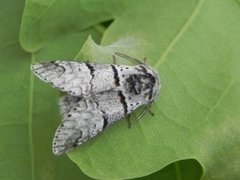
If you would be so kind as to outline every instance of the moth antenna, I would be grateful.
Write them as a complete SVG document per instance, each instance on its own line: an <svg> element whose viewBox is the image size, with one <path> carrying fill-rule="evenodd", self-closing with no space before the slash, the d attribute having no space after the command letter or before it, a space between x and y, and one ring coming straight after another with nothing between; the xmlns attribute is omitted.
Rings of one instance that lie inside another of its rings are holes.
<svg viewBox="0 0 240 180"><path fill-rule="evenodd" d="M142 64L146 64L144 62L140 60L126 55L118 52L114 52L114 54L118 56L133 62L135 63Z"/></svg>
<svg viewBox="0 0 240 180"><path fill-rule="evenodd" d="M129 114L128 116L127 114L127 118L126 116L128 124L128 128L131 128L131 121L130 117L131 119L131 114Z"/></svg>
<svg viewBox="0 0 240 180"><path fill-rule="evenodd" d="M151 110L150 108L149 111L148 111L152 117L153 115L154 117L154 114Z"/></svg>
<svg viewBox="0 0 240 180"><path fill-rule="evenodd" d="M149 103L145 109L137 116L136 120L140 120L147 112L150 112L150 114L153 114L150 110L152 103Z"/></svg>

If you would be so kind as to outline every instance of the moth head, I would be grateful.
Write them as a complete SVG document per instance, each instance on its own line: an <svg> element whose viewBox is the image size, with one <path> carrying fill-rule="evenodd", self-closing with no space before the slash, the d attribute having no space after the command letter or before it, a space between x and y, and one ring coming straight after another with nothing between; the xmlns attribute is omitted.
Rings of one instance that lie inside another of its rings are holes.
<svg viewBox="0 0 240 180"><path fill-rule="evenodd" d="M141 96L143 99L149 102L150 102L154 101L158 93L160 86L158 74L151 68L145 64L143 65L136 66L136 73L130 74L128 78L126 80L125 85L126 89L130 94L135 95Z"/></svg>

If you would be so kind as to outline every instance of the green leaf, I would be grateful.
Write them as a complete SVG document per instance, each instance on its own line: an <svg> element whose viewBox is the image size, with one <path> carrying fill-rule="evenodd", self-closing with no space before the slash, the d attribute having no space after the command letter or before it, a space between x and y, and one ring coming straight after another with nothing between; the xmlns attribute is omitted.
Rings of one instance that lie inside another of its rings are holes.
<svg viewBox="0 0 240 180"><path fill-rule="evenodd" d="M109 179L132 178L146 175L156 171L174 161L191 158L197 159L204 168L204 179L223 179L227 178L234 179L240 177L239 158L238 150L240 145L239 137L240 99L239 81L240 73L240 51L239 47L240 37L240 20L239 2L232 0L208 0L192 1L188 0L174 1L128 1L123 13L115 18L114 22L104 35L101 44L106 46L97 46L90 38L85 44L78 58L86 57L90 59L99 59L99 62L111 62L111 56L114 51L119 51L134 57L142 59L145 55L149 58L148 63L156 69L160 74L162 85L160 96L153 107L154 117L147 115L141 121L133 123L132 129L128 129L126 121L121 121L105 131L100 135L79 148L68 153L69 157L88 175L95 178ZM122 59L117 62L123 64Z"/></svg>
<svg viewBox="0 0 240 180"><path fill-rule="evenodd" d="M196 160L192 160L183 160L176 162L172 163L161 170L150 175L144 177L133 179L136 180L178 180L193 180L200 179L200 178L202 174L202 169L198 162Z"/></svg>
<svg viewBox="0 0 240 180"><path fill-rule="evenodd" d="M105 21L113 18L114 14L120 13L119 9L120 10L123 5L120 0L112 2L107 1L103 0L71 0L71 2L67 1L47 0L38 1L32 0L27 0L26 4L22 22L20 38L21 44L26 51L34 52L45 46L49 41L70 33L72 34L78 32L94 25L101 21Z"/></svg>
<svg viewBox="0 0 240 180"><path fill-rule="evenodd" d="M35 179L49 180L82 179L90 179L82 173L77 166L73 163L65 156L58 158L52 154L51 149L52 138L57 125L59 117L57 107L58 91L43 85L40 81L34 82L32 72L30 72L30 64L36 57L41 55L41 53L30 54L23 51L19 43L19 33L21 17L24 5L24 0L2 0L0 3L0 22L4 28L0 28L0 74L1 87L0 94L1 98L0 105L0 134L1 138L0 149L0 180L7 180L22 179L26 180ZM85 31L64 37L48 44L51 53L46 49L42 49L41 52L53 57L73 58L86 39L89 33L95 34L95 38L99 37L98 32L91 30L85 30ZM63 45L57 48L58 43ZM47 58L46 55L41 57Z"/></svg>
<svg viewBox="0 0 240 180"><path fill-rule="evenodd" d="M78 59L88 59L100 63L111 63L113 52L118 51L140 59L148 56L148 64L155 68L160 74L162 85L160 95L153 107L154 117L147 115L138 122L133 120L131 129L127 129L127 122L122 120L117 123L95 138L78 148L68 153L69 157L88 175L94 178L109 179L120 179L133 178L145 176L141 179L198 179L201 171L200 164L203 169L203 179L239 179L239 141L240 93L239 89L240 57L239 44L240 40L239 1L231 0L174 0L170 1L158 0L146 1L142 0L120 1L102 0L58 1L41 1L27 0L21 25L20 42L23 48L31 54L24 52L19 45L18 35L23 5L23 1L0 1L0 19L4 28L0 28L0 58L1 62L0 71L1 92L0 111L1 115L0 126L1 143L0 148L0 179L90 179L82 174L76 166L65 155L58 157L53 156L51 152L51 141L60 119L57 108L57 103L59 95L58 91L34 78L29 68L33 61L61 59L72 59L77 55ZM114 21L104 34L101 40L101 46L97 45L104 30L98 23L114 18ZM194 164L188 163L182 163L182 159L195 159ZM125 65L129 62L119 58L117 63ZM187 175L188 171L192 171L194 175ZM140 111L135 111L132 119ZM93 35L87 41L88 35Z"/></svg>

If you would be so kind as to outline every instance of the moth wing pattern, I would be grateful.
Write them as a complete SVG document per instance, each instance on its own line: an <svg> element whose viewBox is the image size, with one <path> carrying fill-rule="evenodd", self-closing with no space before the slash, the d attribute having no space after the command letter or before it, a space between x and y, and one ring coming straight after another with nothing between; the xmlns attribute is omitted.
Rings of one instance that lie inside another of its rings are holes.
<svg viewBox="0 0 240 180"><path fill-rule="evenodd" d="M50 62L42 62L33 64L31 68L35 75L39 78L45 82L52 84L52 86L57 88L64 92L66 92L73 96L83 96L85 97L90 96L93 94L97 94L106 91L112 90L118 86L119 86L119 82L115 80L117 71L115 66L107 64L101 65L102 64L87 63L83 63L75 61L54 61Z"/></svg>
<svg viewBox="0 0 240 180"><path fill-rule="evenodd" d="M98 94L89 98L81 98L68 95L60 99L60 108L62 115L63 119L55 134L53 141L53 154L59 155L70 149L71 149L80 145L96 135L110 125L125 115L125 111L120 98L118 92L105 92L107 93Z"/></svg>
<svg viewBox="0 0 240 180"><path fill-rule="evenodd" d="M57 88L64 92L66 92L73 96L88 96L91 94L96 94L100 92L109 90L114 88L114 80L112 76L112 67L109 65L104 65L89 63L83 63L75 61L53 61L51 62L42 62L33 64L31 68L35 75L39 78L45 82L52 84L52 86ZM105 77L104 82L102 79ZM100 81L102 83L99 83L99 79Z"/></svg>
<svg viewBox="0 0 240 180"><path fill-rule="evenodd" d="M97 109L96 105L92 100L84 99L80 99L77 97L66 95L65 97L61 98L60 103L60 108L62 115L62 122L57 129L55 133L55 136L53 140L53 154L59 155L70 149L71 149L79 145L88 140L91 136L95 136L99 132L102 130L103 125L104 121L101 112Z"/></svg>
<svg viewBox="0 0 240 180"><path fill-rule="evenodd" d="M91 81L91 76L89 68L87 67L85 63L81 63L76 61L52 61L50 62L42 62L33 64L31 68L36 76L45 82L50 83L51 83L53 87L57 87L58 88L62 91L72 95L75 96L80 96L87 92L90 88L89 82Z"/></svg>

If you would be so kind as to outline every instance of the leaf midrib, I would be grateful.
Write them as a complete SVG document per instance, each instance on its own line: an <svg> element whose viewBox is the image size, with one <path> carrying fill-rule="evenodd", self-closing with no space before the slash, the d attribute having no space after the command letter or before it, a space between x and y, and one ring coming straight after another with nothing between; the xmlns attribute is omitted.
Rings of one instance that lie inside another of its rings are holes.
<svg viewBox="0 0 240 180"><path fill-rule="evenodd" d="M177 43L183 34L187 31L189 27L192 23L199 11L205 1L206 0L199 0L196 6L191 14L183 26L174 37L167 47L166 49L160 57L156 64L155 63L155 68L158 69L158 68L166 59L166 57L173 48Z"/></svg>
<svg viewBox="0 0 240 180"><path fill-rule="evenodd" d="M196 6L191 14L187 20L184 24L183 26L174 37L165 50L155 65L155 67L157 70L159 66L165 61L167 56L169 53L178 42L181 37L188 29L194 20L199 11L203 4L205 0L199 0ZM181 178L182 176L180 171L178 162L175 162L174 165L176 173L176 178L179 180L183 179Z"/></svg>
<svg viewBox="0 0 240 180"><path fill-rule="evenodd" d="M29 106L28 123L28 127L29 145L30 158L31 174L31 179L34 180L35 178L35 169L34 165L35 161L34 156L33 137L32 125L33 117L33 97L34 79L33 75L30 69L30 73L29 90ZM33 52L31 56L30 64L32 64L35 58L35 54Z"/></svg>

